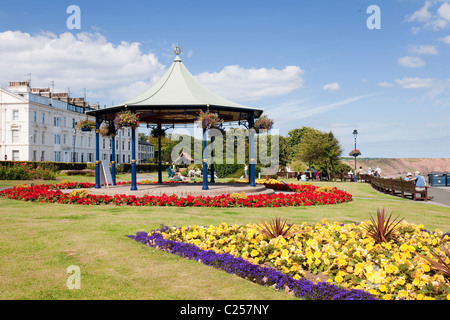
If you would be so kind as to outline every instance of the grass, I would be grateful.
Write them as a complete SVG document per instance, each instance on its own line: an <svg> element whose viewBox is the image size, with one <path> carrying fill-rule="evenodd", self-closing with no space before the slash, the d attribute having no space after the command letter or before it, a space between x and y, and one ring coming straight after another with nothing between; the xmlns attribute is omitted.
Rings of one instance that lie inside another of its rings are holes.
<svg viewBox="0 0 450 320"><path fill-rule="evenodd" d="M278 208L199 208L86 206L31 203L12 200L0 199L0 270L0 299L192 299L243 300L295 299L285 294L213 268L144 246L125 237L138 231L149 231L159 227L161 223L180 226L218 224L224 222L231 224L244 224L281 216L292 223L316 223L325 217L331 222L338 221L343 223L356 222L369 219L369 214L375 214L378 207L383 207L409 222L418 224L422 223L427 230L433 231L437 228L445 232L450 231L450 208L415 202L377 193L368 184L343 182L325 183L319 182L315 184L336 186L353 194L355 199L350 203L326 206ZM66 271L70 265L79 265L81 273L81 290L69 290L65 284L69 276ZM66 176L58 178L76 181L93 181L86 177ZM128 176L124 175L119 178L128 181Z"/></svg>

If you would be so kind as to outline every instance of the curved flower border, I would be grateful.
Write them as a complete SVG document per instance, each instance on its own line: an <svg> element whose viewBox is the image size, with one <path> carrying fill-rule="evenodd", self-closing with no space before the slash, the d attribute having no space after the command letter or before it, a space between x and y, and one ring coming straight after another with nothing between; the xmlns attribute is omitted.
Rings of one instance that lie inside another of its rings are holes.
<svg viewBox="0 0 450 320"><path fill-rule="evenodd" d="M18 186L0 191L0 197L34 202L89 205L113 204L117 205L146 206L166 206L189 207L270 207L303 206L324 205L348 202L352 200L352 196L344 191L334 188L329 192L321 192L318 187L311 185L281 184L264 184L268 187L280 191L295 191L289 194L277 193L270 195L249 195L245 198L236 198L229 194L211 197L209 196L191 196L181 197L174 195L151 196L145 195L141 197L137 197L133 195L97 195L89 194L86 196L80 196L62 192L61 189L91 188L96 185L92 183L84 183L68 182L54 185L46 184L31 186ZM117 184L129 184L129 182Z"/></svg>
<svg viewBox="0 0 450 320"><path fill-rule="evenodd" d="M313 300L378 300L368 292L361 290L340 288L330 283L322 282L315 284L308 280L304 279L295 279L274 269L260 265L256 265L242 258L237 258L227 253L217 253L211 250L205 251L194 245L171 240L165 240L160 232L163 232L170 227L162 226L161 230L155 230L149 234L145 232L137 232L136 235L130 235L127 237L147 245L189 259L198 261L208 266L211 266L250 280L261 285L271 286L275 286L276 289L291 293L298 297Z"/></svg>

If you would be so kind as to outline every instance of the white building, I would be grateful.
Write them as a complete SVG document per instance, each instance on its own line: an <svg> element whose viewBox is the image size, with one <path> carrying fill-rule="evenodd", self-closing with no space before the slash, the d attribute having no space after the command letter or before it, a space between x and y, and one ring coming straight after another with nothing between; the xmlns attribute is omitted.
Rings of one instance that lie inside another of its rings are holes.
<svg viewBox="0 0 450 320"><path fill-rule="evenodd" d="M146 160L151 160L155 157L154 150L154 145L146 141L139 140L138 159L138 163L145 163L148 161Z"/></svg>
<svg viewBox="0 0 450 320"><path fill-rule="evenodd" d="M98 109L98 105L90 105L81 98L76 99L70 98L67 93L50 93L50 89L30 88L29 82L10 82L7 90L0 87L0 160L33 161L78 162L95 162L95 131L84 132L76 128L75 124L87 116L83 112L94 109ZM116 138L116 163L131 162L131 130L125 130L118 131ZM111 137L100 137L100 160L109 160L111 152ZM88 118L95 120L92 116Z"/></svg>

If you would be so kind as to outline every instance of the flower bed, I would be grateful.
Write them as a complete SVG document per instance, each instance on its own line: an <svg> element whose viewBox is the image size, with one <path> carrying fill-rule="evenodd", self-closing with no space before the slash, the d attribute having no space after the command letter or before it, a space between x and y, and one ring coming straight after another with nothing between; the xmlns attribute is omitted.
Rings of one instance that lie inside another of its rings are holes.
<svg viewBox="0 0 450 320"><path fill-rule="evenodd" d="M139 232L135 235L127 236L130 238L150 246L190 259L198 261L206 265L221 269L231 274L235 274L239 276L250 280L262 285L271 286L277 289L306 299L319 300L375 300L373 296L366 292L359 290L340 288L325 282L315 284L305 279L295 279L273 268L252 263L247 260L228 253L221 253L210 250L203 250L195 245L167 239L163 235L169 228L164 226L161 230L157 230L150 234L143 232Z"/></svg>
<svg viewBox="0 0 450 320"><path fill-rule="evenodd" d="M331 192L322 192L319 188L312 185L280 184L270 184L270 188L275 187L279 190L296 191L287 195L282 193L268 195L248 195L247 197L236 198L229 194L211 197L209 196L191 196L181 197L173 195L151 196L147 196L137 197L133 195L117 195L113 196L103 195L95 195L89 194L84 197L71 196L59 189L93 188L96 185L92 183L67 183L52 185L18 186L0 191L0 197L29 201L34 201L60 203L90 205L108 204L123 205L146 206L211 207L272 207L297 206L326 205L347 202L352 200L352 196L344 191L332 187Z"/></svg>
<svg viewBox="0 0 450 320"><path fill-rule="evenodd" d="M317 299L335 299L336 292L345 297L349 296L355 299L368 298L369 294L377 298L386 300L403 299L450 299L450 279L436 272L425 259L421 258L418 254L433 258L429 251L434 250L450 263L449 258L439 249L442 244L449 242L450 236L437 230L432 234L424 230L422 225L416 225L403 222L397 232L397 240L377 245L364 228L370 221L365 221L358 225L352 224L331 224L322 219L322 223L311 227L304 223L294 229L299 232L285 239L281 236L270 239L261 234L254 223L243 226L222 224L215 226L164 227L149 234L141 232L129 237L146 244L227 270L265 285L271 285L275 283L278 288L293 292L302 297ZM319 283L320 288L318 296L312 285L304 280L305 272L328 277L327 283ZM360 292L351 290L364 290L365 295Z"/></svg>

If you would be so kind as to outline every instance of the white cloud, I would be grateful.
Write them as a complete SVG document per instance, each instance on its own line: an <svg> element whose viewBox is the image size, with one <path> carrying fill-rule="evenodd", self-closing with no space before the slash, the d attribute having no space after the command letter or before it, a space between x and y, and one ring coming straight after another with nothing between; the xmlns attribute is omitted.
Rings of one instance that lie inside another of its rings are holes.
<svg viewBox="0 0 450 320"><path fill-rule="evenodd" d="M434 80L430 78L422 78L414 77L416 78L409 77L405 77L402 79L396 79L395 82L402 88L407 89L428 88L433 86Z"/></svg>
<svg viewBox="0 0 450 320"><path fill-rule="evenodd" d="M428 10L431 5L431 3L430 1L426 1L423 7L416 11L411 15L407 16L405 20L408 22L418 21L419 22L425 22L431 19L432 18L432 14Z"/></svg>
<svg viewBox="0 0 450 320"><path fill-rule="evenodd" d="M369 95L358 96L352 97L347 99L324 105L316 107L309 105L304 105L305 100L296 100L283 103L273 106L265 107L265 112L268 112L273 115L274 120L277 124L284 123L293 122L327 112L340 107L357 101L366 98L373 96L373 94L367 94Z"/></svg>
<svg viewBox="0 0 450 320"><path fill-rule="evenodd" d="M443 43L448 44L450 44L450 35L447 36L440 39Z"/></svg>
<svg viewBox="0 0 450 320"><path fill-rule="evenodd" d="M437 55L437 51L435 46L431 45L421 45L417 46L412 46L409 48L409 52L413 54L420 54Z"/></svg>
<svg viewBox="0 0 450 320"><path fill-rule="evenodd" d="M141 52L139 42L130 43L123 41L115 46L99 33L80 33L75 35L71 33L65 33L58 35L48 32L32 35L18 31L0 32L0 71L0 84L6 84L10 81L24 81L25 75L31 73L33 87L49 87L51 82L54 81L56 91L67 91L68 86L73 95L82 96L84 87L89 94L87 98L92 103L104 98L109 102L113 100L117 103L133 97L138 94L142 88L142 81L151 83L161 76L165 68L158 60L154 54Z"/></svg>
<svg viewBox="0 0 450 320"><path fill-rule="evenodd" d="M382 82L378 83L378 86L386 88L387 87L393 87L394 85L394 84L384 81L386 82Z"/></svg>
<svg viewBox="0 0 450 320"><path fill-rule="evenodd" d="M340 83L334 82L333 83L325 84L323 87L324 90L328 90L332 91L339 90L341 88L339 84Z"/></svg>
<svg viewBox="0 0 450 320"><path fill-rule="evenodd" d="M243 68L237 65L225 66L221 71L213 73L207 72L200 73L196 77L202 84L217 94L229 99L233 99L241 101L254 101L266 97L272 97L287 94L302 87L304 81L302 77L304 72L297 66L286 66L283 70L262 68L257 69L253 68L249 69Z"/></svg>
<svg viewBox="0 0 450 320"><path fill-rule="evenodd" d="M420 57L406 56L398 59L398 64L402 66L412 68L422 67L426 64L425 63Z"/></svg>
<svg viewBox="0 0 450 320"><path fill-rule="evenodd" d="M422 8L419 9L412 14L405 17L405 22L415 22L423 24L421 28L415 26L410 30L414 33L418 33L421 29L428 29L439 30L445 28L450 20L450 5L446 2L439 7L435 13L430 12L430 9L438 2L443 2L441 1L429 1L427 0ZM433 11L437 9L434 7Z"/></svg>
<svg viewBox="0 0 450 320"><path fill-rule="evenodd" d="M448 3L443 3L440 7L437 12L438 12L439 16L447 21L450 21L450 4Z"/></svg>

